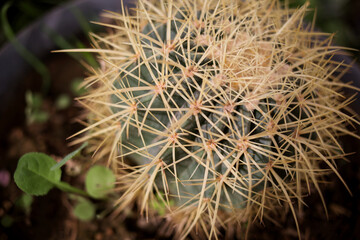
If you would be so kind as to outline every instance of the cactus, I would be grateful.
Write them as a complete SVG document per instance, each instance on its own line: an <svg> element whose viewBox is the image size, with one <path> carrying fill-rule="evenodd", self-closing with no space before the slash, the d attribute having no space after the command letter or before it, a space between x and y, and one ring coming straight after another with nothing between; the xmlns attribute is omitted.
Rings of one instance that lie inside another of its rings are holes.
<svg viewBox="0 0 360 240"><path fill-rule="evenodd" d="M334 172L343 181L336 169L335 161L345 156L337 137L344 134L356 136L345 128L350 123L359 123L352 117L342 112L354 98L344 98L340 89L351 86L340 82L341 73L349 67L331 59L341 48L331 46L333 35L314 32L312 25L307 25L302 22L308 6L294 10L282 5L278 0L235 1L229 0L218 0L146 1L140 0L137 7L132 14L107 13L108 17L117 23L98 23L113 29L109 35L92 35L94 48L88 51L99 53L100 69L92 69L93 74L85 81L90 90L88 94L78 99L87 111L85 128L76 135L87 132L74 142L88 141L97 161L107 159L108 163L117 173L119 198L115 204L120 212L136 202L145 215L154 214L150 201L161 201L166 210L167 217L177 227L176 237L184 238L195 229L201 230L207 238L217 237L220 229L228 225L265 217L269 211L284 203L288 204L296 220L295 207L303 204L303 196L313 185L326 205L320 189L320 182L327 173Z"/></svg>

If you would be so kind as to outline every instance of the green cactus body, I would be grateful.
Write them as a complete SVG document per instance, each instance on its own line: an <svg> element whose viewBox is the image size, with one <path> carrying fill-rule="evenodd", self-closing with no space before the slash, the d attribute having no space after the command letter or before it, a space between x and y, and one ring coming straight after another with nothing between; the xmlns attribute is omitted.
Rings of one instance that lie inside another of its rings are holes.
<svg viewBox="0 0 360 240"><path fill-rule="evenodd" d="M185 214L189 222L179 224L179 236L186 236L197 224L208 223L208 227L201 226L209 238L216 233L217 224L221 224L220 211L235 221L256 215L262 216L264 208L272 208L275 202L287 202L294 213L292 199L297 199L301 205L304 185L313 184L321 196L318 181L328 169L336 172L334 160L345 155L335 137L348 132L344 126L354 119L341 112L351 100L340 103L340 88L345 86L333 73L345 68L330 59L336 48L330 48L331 38L320 41L320 33L314 33L303 27L302 19L306 8L295 11L282 8L280 2L263 0L255 1L200 0L194 2L185 0L182 4L169 1L157 3L139 1L139 7L134 16L113 14L112 18L123 21L118 25L107 25L120 31L107 37L96 37L98 50L106 67L95 71L94 77L90 78L89 86L97 82L100 86L82 101L91 111L90 115L89 136L80 139L93 141L101 157L108 155L109 161L115 169L119 169L119 184L124 193L118 202L120 210L139 199L142 210L148 211L148 200L161 195L170 216ZM325 170L319 166L325 162ZM236 216L240 211L244 216ZM175 200L175 206L169 203Z"/></svg>
<svg viewBox="0 0 360 240"><path fill-rule="evenodd" d="M131 121L137 124L130 126L131 136L123 135L122 154L129 153L131 158L139 165L150 164L155 159L164 161L165 165L170 166L169 171L166 177L168 182L176 182L175 177L169 172L178 172L177 181L181 182L179 192L173 192L176 188L174 184L170 187L172 195L179 194L179 203L188 203L189 198L200 193L203 187L202 182L206 173L210 182L227 173L228 168L235 163L233 177L240 176L243 180L236 193L231 193L231 188L227 187L229 198L228 200L223 192L220 198L224 200L220 205L242 208L249 193L249 184L261 189L261 180L264 175L261 168L269 162L269 156L249 149L249 157L261 167L257 167L253 164L247 166L245 157L241 149L235 150L237 139L241 136L248 136L263 133L266 129L259 127L257 123L253 125L245 116L249 117L253 114L256 122L264 122L263 115L259 110L249 111L242 104L238 104L228 116L233 119L232 123L228 121L224 112L227 102L217 96L219 90L209 86L210 78L215 76L217 70L211 70L211 66L219 64L203 57L208 46L196 46L192 38L196 37L196 32L189 34L191 38L169 53L169 61L164 56L155 53L153 48L162 49L156 42L167 43L167 32L170 31L170 41L174 41L184 18L180 17L171 22L169 31L166 24L159 24L154 31L151 25L147 24L142 32L147 38L140 38L143 54L147 59L148 65L142 64L143 60L141 59L127 67L114 82L114 88L121 90L121 98L115 94L111 96L113 103L120 106L111 108L114 113L121 111L129 99L126 95L132 95L131 103L144 109L136 111L137 117L133 116ZM196 113L189 115L190 102L202 101L199 91L203 91L215 100L208 100L204 107L210 110L201 110L203 115ZM208 71L207 83L204 83L202 76L185 77L181 69L185 69L189 63L204 71ZM182 146L173 146L168 144L169 134L183 135ZM272 152L271 140L266 135L253 141ZM147 86L157 86L163 79L164 91L163 96L152 89L148 90L141 90ZM206 183L204 197L211 198L215 191L214 184ZM209 144L221 144L220 148L215 151L206 149ZM204 162L210 161L216 171L208 171ZM161 181L161 176L157 176L158 187L163 189ZM168 61L169 66L166 70L160 61ZM265 114L275 108L271 105L269 110L261 107ZM239 132L231 132L232 124L236 126ZM186 158L175 165L171 166L174 161ZM142 151L136 151L147 146L154 146ZM219 87L227 96L226 87ZM164 137L153 131L167 133ZM178 121L185 118L186 120L174 127ZM184 50L190 48L188 56ZM239 100L244 96L240 95L234 102ZM157 166L153 166L149 171L152 172ZM189 152L196 153L190 157ZM204 89L198 88L204 84ZM139 131L141 125L145 126ZM271 101L269 98L263 101ZM249 183L251 177L253 182ZM197 201L193 199L190 203ZM176 110L166 110L170 108Z"/></svg>

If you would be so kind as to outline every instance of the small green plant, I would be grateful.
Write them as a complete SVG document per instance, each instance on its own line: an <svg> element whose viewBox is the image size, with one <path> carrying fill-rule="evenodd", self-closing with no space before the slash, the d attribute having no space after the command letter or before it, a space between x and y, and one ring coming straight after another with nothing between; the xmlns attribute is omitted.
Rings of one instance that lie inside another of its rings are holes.
<svg viewBox="0 0 360 240"><path fill-rule="evenodd" d="M85 184L86 189L90 196L96 199L100 199L105 198L109 191L110 191L114 188L115 178L111 170L102 166L98 165L93 167L87 172Z"/></svg>
<svg viewBox="0 0 360 240"><path fill-rule="evenodd" d="M29 216L31 211L31 206L33 202L33 198L30 194L24 193L16 200L15 205L16 207L23 210L26 215Z"/></svg>
<svg viewBox="0 0 360 240"><path fill-rule="evenodd" d="M39 93L34 93L30 91L27 91L25 95L26 104L25 113L26 119L28 124L35 123L42 123L46 122L49 118L49 113L43 110L42 108L43 102L43 98L41 94Z"/></svg>
<svg viewBox="0 0 360 240"><path fill-rule="evenodd" d="M75 199L77 202L77 203L74 207L73 212L74 216L75 216L82 221L89 221L93 219L95 217L96 213L96 208L92 202L85 198L77 196Z"/></svg>
<svg viewBox="0 0 360 240"><path fill-rule="evenodd" d="M31 212L31 206L33 201L33 197L28 194L24 193L15 201L15 205L14 205L16 210L19 210L24 213L26 217L29 217ZM8 211L12 208L8 208L6 209L1 209L2 211L0 214L0 225L4 227L4 228L8 228L12 227L15 222L18 221L19 217L16 217Z"/></svg>
<svg viewBox="0 0 360 240"><path fill-rule="evenodd" d="M72 99L71 98L68 94L61 94L56 100L55 105L58 110L62 110L68 108L71 104Z"/></svg>
<svg viewBox="0 0 360 240"><path fill-rule="evenodd" d="M83 80L79 78L75 78L71 83L70 88L73 94L78 97L84 95L86 93L86 89L82 86Z"/></svg>
<svg viewBox="0 0 360 240"><path fill-rule="evenodd" d="M103 166L99 165L91 167L87 173L85 182L86 188L86 192L80 189L72 186L65 182L61 181L61 167L68 161L80 152L83 148L87 146L85 142L80 148L69 154L63 159L57 163L53 158L43 153L27 153L20 158L14 175L15 182L20 189L26 193L19 203L27 211L29 211L32 200L31 195L38 196L46 195L52 188L56 187L70 194L68 195L77 202L74 208L74 215L81 220L86 221L91 220L95 215L96 206L88 199L92 198L97 199L103 199L107 197L110 190L114 187L115 177L112 171Z"/></svg>
<svg viewBox="0 0 360 240"><path fill-rule="evenodd" d="M154 199L150 200L150 207L154 210L155 210L158 215L161 216L165 216L166 212L166 210L168 207L168 206L172 207L175 204L173 200L170 200L166 205L164 199L165 196L163 195L157 194Z"/></svg>

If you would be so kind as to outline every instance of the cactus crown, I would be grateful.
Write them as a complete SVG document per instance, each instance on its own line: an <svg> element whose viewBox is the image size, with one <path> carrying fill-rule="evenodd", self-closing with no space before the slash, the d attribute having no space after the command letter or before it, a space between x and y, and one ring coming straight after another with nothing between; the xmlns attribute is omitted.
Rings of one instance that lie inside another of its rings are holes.
<svg viewBox="0 0 360 240"><path fill-rule="evenodd" d="M278 1L240 1L220 0L144 1L140 0L133 14L107 14L118 24L102 24L115 30L107 36L93 35L95 50L91 50L99 53L102 69L93 69L93 75L86 80L92 90L88 95L80 98L80 102L89 110L87 127L79 133L89 132L75 142L90 141L98 159L106 158L118 175L118 185L123 194L117 202L120 211L137 200L142 210L149 214L149 202L157 196L165 204L169 217L176 222L179 236L184 237L197 225L204 230L206 237L216 236L218 227L230 222L246 220L256 216L261 218L275 202L287 202L294 213L293 199L302 204L303 189L312 184L320 192L319 181L329 170L337 174L334 160L345 156L336 136L349 133L344 126L355 119L341 112L352 100L341 97L340 88L348 86L339 82L340 75L333 74L346 67L331 59L337 49L331 46L332 35L315 33L302 22L307 6L294 10L282 6Z"/></svg>

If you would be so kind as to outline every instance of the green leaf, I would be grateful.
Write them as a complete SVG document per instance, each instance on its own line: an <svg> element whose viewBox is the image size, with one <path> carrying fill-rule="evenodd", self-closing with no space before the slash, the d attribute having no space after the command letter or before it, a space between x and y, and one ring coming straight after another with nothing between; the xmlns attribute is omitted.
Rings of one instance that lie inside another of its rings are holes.
<svg viewBox="0 0 360 240"><path fill-rule="evenodd" d="M31 206L33 201L33 197L31 195L24 193L16 200L15 205L15 206L21 209L28 215L30 214L31 210Z"/></svg>
<svg viewBox="0 0 360 240"><path fill-rule="evenodd" d="M65 94L61 94L56 100L55 104L57 109L61 110L65 109L69 107L71 103L71 99L69 95Z"/></svg>
<svg viewBox="0 0 360 240"><path fill-rule="evenodd" d="M46 122L49 118L49 114L41 109L43 102L43 98L41 94L37 93L32 93L31 91L27 91L25 96L26 102L25 114L26 114L27 121L29 124L34 123L42 123Z"/></svg>
<svg viewBox="0 0 360 240"><path fill-rule="evenodd" d="M66 164L67 161L71 159L76 155L84 148L89 144L86 142L82 144L79 148L65 156L61 161L57 163L53 166L52 166L50 170L52 171L56 170L60 168L65 164Z"/></svg>
<svg viewBox="0 0 360 240"><path fill-rule="evenodd" d="M150 202L150 206L160 215L158 216L164 216L166 212L167 206L167 205L164 199L164 195L162 192L161 195L158 193L156 194L156 198L151 200ZM175 201L171 200L168 202L169 206L173 206Z"/></svg>
<svg viewBox="0 0 360 240"><path fill-rule="evenodd" d="M35 153L28 153L24 155L20 158L16 169L14 174L14 178L15 182L20 189L26 193L33 195L45 195L53 188L55 184L59 182L61 177L61 172L60 168L55 171L50 171L50 169L56 162L53 158L43 153Z"/></svg>
<svg viewBox="0 0 360 240"><path fill-rule="evenodd" d="M83 199L78 202L78 203L74 208L73 213L77 218L83 221L89 221L94 218L95 214L95 206L89 201L85 199Z"/></svg>
<svg viewBox="0 0 360 240"><path fill-rule="evenodd" d="M29 107L33 110L34 109L40 109L42 105L43 101L43 99L42 95L38 93L34 93L30 91L26 91L25 96L26 102Z"/></svg>
<svg viewBox="0 0 360 240"><path fill-rule="evenodd" d="M109 169L103 166L97 165L98 166L93 166L87 173L85 181L86 190L89 194L92 197L98 199L105 198L108 192L114 187L115 183L115 177L112 171Z"/></svg>
<svg viewBox="0 0 360 240"><path fill-rule="evenodd" d="M30 120L30 123L45 123L49 118L49 114L47 112L43 111L35 111L31 116L29 120Z"/></svg>
<svg viewBox="0 0 360 240"><path fill-rule="evenodd" d="M75 96L79 96L84 95L87 91L87 89L82 86L83 79L79 78L75 78L71 83L70 88L72 92Z"/></svg>

